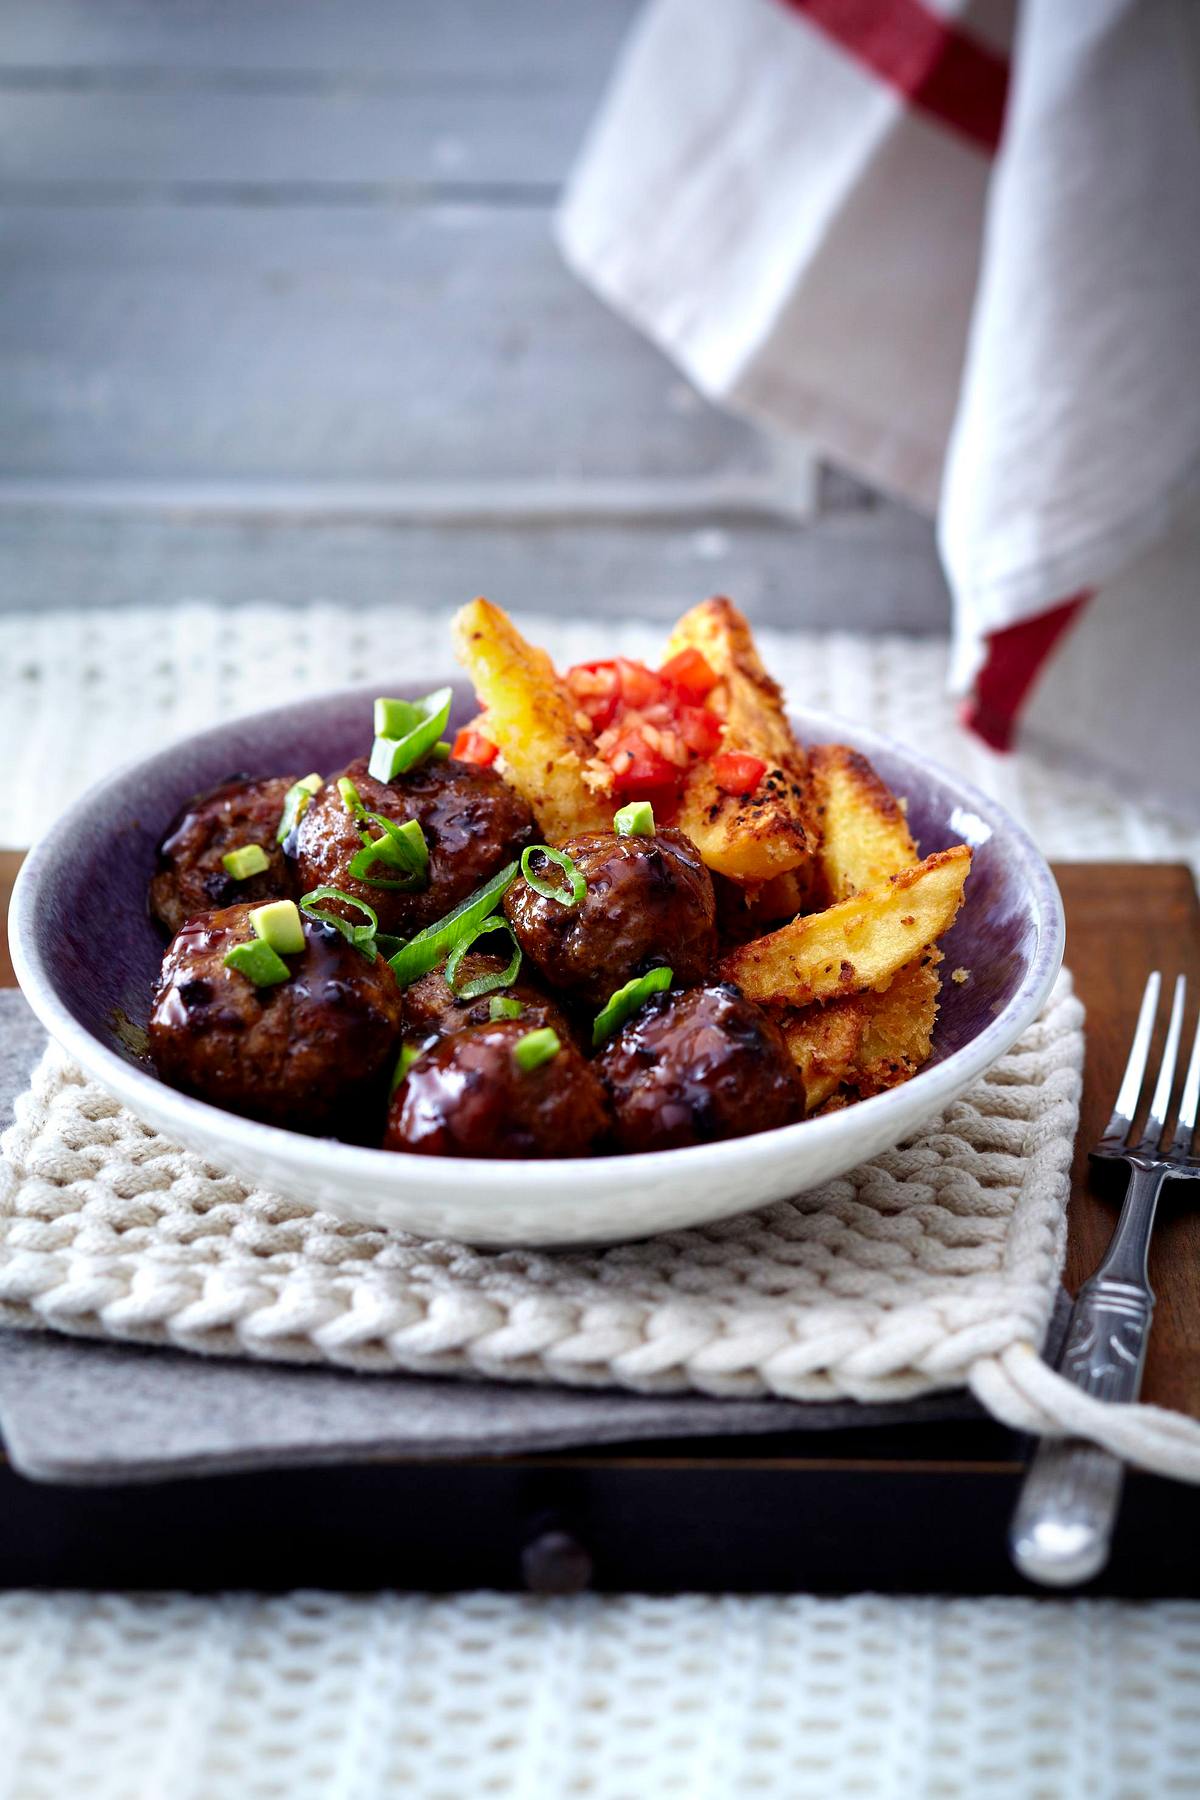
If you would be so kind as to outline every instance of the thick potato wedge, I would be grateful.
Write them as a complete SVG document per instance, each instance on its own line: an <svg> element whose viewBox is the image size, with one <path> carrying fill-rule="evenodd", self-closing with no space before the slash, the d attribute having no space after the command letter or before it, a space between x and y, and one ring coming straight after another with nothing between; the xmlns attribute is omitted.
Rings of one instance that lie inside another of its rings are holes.
<svg viewBox="0 0 1200 1800"><path fill-rule="evenodd" d="M939 951L932 947L918 960L899 971L886 991L861 996L865 1018L863 1037L849 1082L862 1097L883 1091L908 1079L929 1057L940 983L938 967L942 959Z"/></svg>
<svg viewBox="0 0 1200 1800"><path fill-rule="evenodd" d="M787 1015L781 1022L783 1034L799 1071L804 1091L806 1113L813 1112L844 1087L864 1098L906 1081L928 1058L937 1008L939 951L930 947L918 959L902 968L883 992L872 990L824 1005L816 1004Z"/></svg>
<svg viewBox="0 0 1200 1800"><path fill-rule="evenodd" d="M468 671L486 711L482 729L500 749L505 777L526 799L548 841L557 843L578 832L611 829L613 805L593 784L597 778L592 741L576 722L574 705L546 652L525 640L502 610L481 597L460 610L451 627L456 653Z"/></svg>
<svg viewBox="0 0 1200 1800"><path fill-rule="evenodd" d="M872 886L918 861L918 853L901 806L866 758L846 745L820 745L809 749L809 767L813 817L819 832L819 862L830 901L837 902Z"/></svg>
<svg viewBox="0 0 1200 1800"><path fill-rule="evenodd" d="M862 997L857 995L825 1006L816 1004L789 1015L781 1022L784 1037L799 1074L804 1094L806 1114L813 1112L849 1080L861 1050L866 1020Z"/></svg>
<svg viewBox="0 0 1200 1800"><path fill-rule="evenodd" d="M820 832L818 855L821 883L833 903L871 887L917 862L918 854L901 805L866 758L846 745L821 745L809 749L811 812ZM841 1085L863 1096L908 1079L928 1056L937 1012L939 953L929 951L923 959L900 971L884 993L869 992L851 1001L832 1002L830 1010L851 1009L860 1028L858 1041L837 1076L828 1058L821 1066L821 1082L813 1081L813 1092L826 1081L828 1090L809 1099L810 1110ZM809 1038L821 1039L837 1028L840 1043L846 1043L846 1028L802 1016L789 1026L803 1077Z"/></svg>
<svg viewBox="0 0 1200 1800"><path fill-rule="evenodd" d="M797 1008L883 986L947 930L961 905L963 888L972 861L969 849L962 845L940 852L878 884L819 913L797 918L774 932L734 950L720 966L724 977L735 982L749 997L769 1006Z"/></svg>
<svg viewBox="0 0 1200 1800"><path fill-rule="evenodd" d="M707 762L696 763L688 777L676 823L696 844L708 867L738 882L760 884L795 871L800 892L806 892L814 854L806 815L805 758L790 729L778 686L765 671L745 617L725 598L706 601L679 619L666 648L668 658L689 647L701 652L719 678L707 702L725 723L722 750L747 752L767 763L767 772L754 795L744 799L719 789Z"/></svg>

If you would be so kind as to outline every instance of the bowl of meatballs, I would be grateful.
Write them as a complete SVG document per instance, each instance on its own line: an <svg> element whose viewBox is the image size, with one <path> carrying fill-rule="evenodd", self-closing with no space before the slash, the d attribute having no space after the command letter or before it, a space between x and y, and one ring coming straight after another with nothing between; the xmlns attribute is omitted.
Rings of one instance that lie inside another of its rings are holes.
<svg viewBox="0 0 1200 1800"><path fill-rule="evenodd" d="M547 845L526 803L495 769L448 753L475 709L467 688L415 693L348 692L297 703L203 732L107 779L66 813L29 856L14 894L11 935L19 980L44 1025L88 1073L159 1130L244 1180L354 1220L482 1246L547 1246L619 1241L715 1221L823 1182L896 1142L963 1090L1038 1012L1061 958L1061 922L1052 880L1035 849L999 807L910 751L816 714L797 718L800 738L854 741L907 797L913 822L931 848L974 834L977 897L954 928L956 959L988 961L989 980L969 993L948 988L934 1056L913 1080L845 1110L805 1119L794 1066L773 1018L717 972L723 931L712 877L691 841L642 802L618 810L611 829Z"/></svg>

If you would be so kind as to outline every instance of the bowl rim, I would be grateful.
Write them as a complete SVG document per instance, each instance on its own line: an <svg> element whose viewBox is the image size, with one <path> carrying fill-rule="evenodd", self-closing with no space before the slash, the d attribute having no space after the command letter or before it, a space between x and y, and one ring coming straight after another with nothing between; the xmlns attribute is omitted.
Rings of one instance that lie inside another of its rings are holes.
<svg viewBox="0 0 1200 1800"><path fill-rule="evenodd" d="M137 1096L145 1093L150 1111L178 1123L183 1140L211 1134L216 1161L227 1145L254 1160L308 1158L311 1173L335 1186L340 1176L360 1182L373 1177L387 1187L421 1184L428 1200L440 1189L458 1192L472 1173L503 1193L570 1180L575 1193L610 1187L615 1168L628 1172L631 1181L733 1165L749 1170L778 1161L792 1145L836 1149L890 1109L908 1114L919 1091L919 1112L929 1117L1004 1054L1039 1013L1057 978L1065 949L1065 917L1057 883L1042 852L1002 804L924 753L876 730L820 709L789 705L789 715L804 742L847 742L870 758L880 752L934 774L995 833L1000 830L1019 865L1032 906L1038 941L1019 988L1002 1010L971 1040L933 1066L922 1068L904 1084L829 1114L732 1139L666 1150L597 1157L518 1159L425 1156L313 1137L244 1117L172 1088L148 1070L126 1061L74 1017L58 994L37 924L42 886L80 826L133 774L239 729L294 717L298 707L354 704L379 690L359 685L308 695L280 706L240 715L174 740L149 756L130 760L97 781L64 812L27 854L14 885L9 918L9 944L19 986L48 1034L87 1071L137 1113Z"/></svg>

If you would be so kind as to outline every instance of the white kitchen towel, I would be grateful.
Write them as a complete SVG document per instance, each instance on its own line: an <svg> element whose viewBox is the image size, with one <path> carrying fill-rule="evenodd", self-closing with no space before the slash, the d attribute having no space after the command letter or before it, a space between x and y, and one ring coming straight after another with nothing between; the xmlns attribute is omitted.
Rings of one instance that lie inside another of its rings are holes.
<svg viewBox="0 0 1200 1800"><path fill-rule="evenodd" d="M1181 0L970 0L722 0L699 11L685 0L652 0L629 44L562 208L559 238L575 270L673 356L708 395L809 439L825 454L938 515L941 545L955 601L954 679L975 729L997 748L1027 736L1192 808L1200 807L1193 766L1200 739L1190 692L1200 660L1200 361L1200 8Z"/></svg>

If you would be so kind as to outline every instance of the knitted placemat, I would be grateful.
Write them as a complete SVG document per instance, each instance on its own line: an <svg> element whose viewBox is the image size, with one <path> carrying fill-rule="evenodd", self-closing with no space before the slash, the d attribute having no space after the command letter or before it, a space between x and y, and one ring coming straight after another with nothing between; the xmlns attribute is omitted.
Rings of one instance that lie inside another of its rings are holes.
<svg viewBox="0 0 1200 1800"><path fill-rule="evenodd" d="M2 1142L5 1160L0 1198L0 1323L284 1361L672 1392L882 1401L965 1385L1001 1420L1022 1429L1085 1431L1136 1460L1200 1478L1196 1425L1150 1409L1101 1407L1065 1385L1037 1359L1058 1284L1083 1059L1082 1010L1064 973L1041 1017L967 1094L916 1135L842 1178L751 1215L637 1244L586 1252L486 1252L343 1222L237 1181L142 1124L52 1047L43 1058Z"/></svg>

